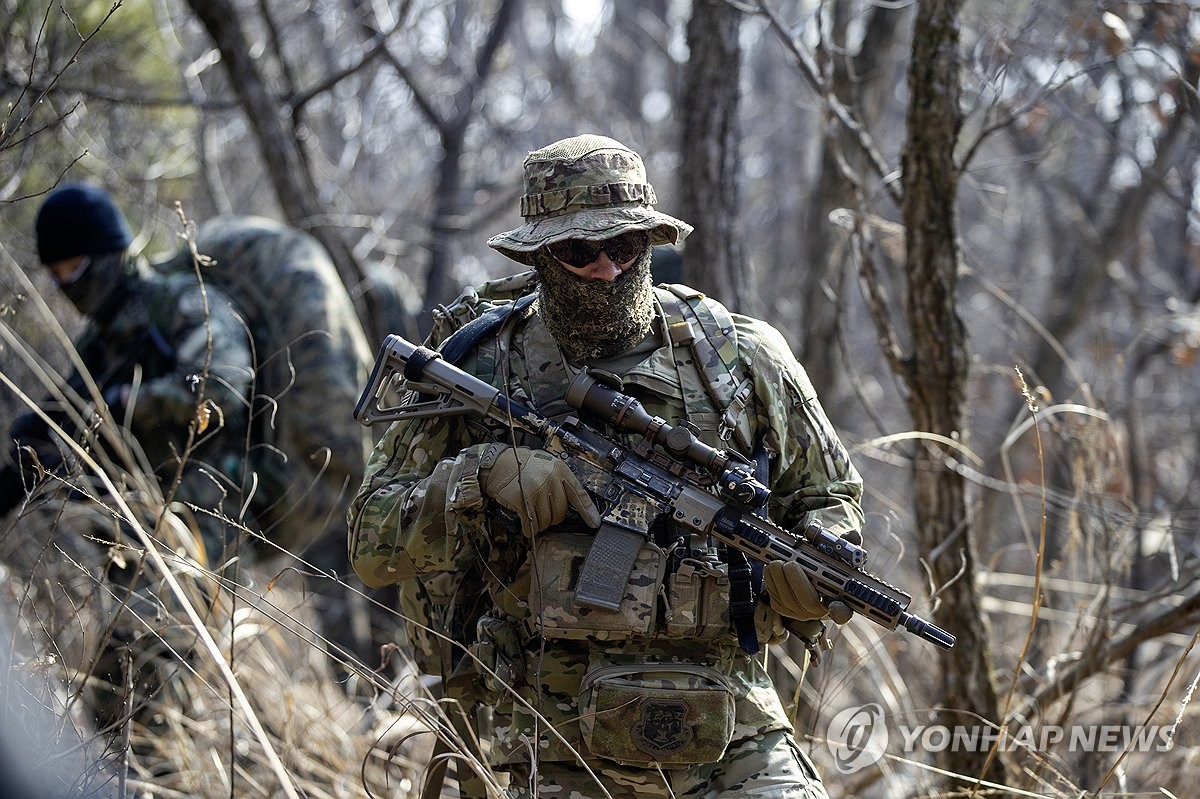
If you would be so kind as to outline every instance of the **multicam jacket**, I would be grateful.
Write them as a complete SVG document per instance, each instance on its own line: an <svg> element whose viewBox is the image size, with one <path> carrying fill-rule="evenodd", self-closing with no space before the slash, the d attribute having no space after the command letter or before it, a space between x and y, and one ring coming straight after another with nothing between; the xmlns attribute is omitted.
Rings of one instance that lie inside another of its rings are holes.
<svg viewBox="0 0 1200 799"><path fill-rule="evenodd" d="M496 711L493 759L502 762L529 759L529 747L538 747L540 760L573 759L580 742L578 697L584 673L610 662L698 663L717 667L732 683L736 698L735 740L790 726L774 688L759 662L741 649L728 619L728 577L708 543L664 526L655 536L660 546L644 548L630 581L637 610L629 624L589 627L588 610L564 608L551 589L560 581L547 573L579 561L588 541L586 529L552 530L537 536L532 547L518 531L496 520L480 484L480 459L491 440L514 443L508 430L489 430L477 420L462 416L443 416L395 423L377 444L350 513L350 558L358 574L369 585L416 585L436 603L449 601L458 573L484 574L491 606L478 626L483 640L473 648L493 672L484 682ZM779 333L764 322L732 314L738 357L753 384L753 402L748 404L749 425L769 456L770 516L789 531L817 520L838 533L862 528L861 480L819 403L810 381ZM566 413L565 388L577 370L565 361L537 315L535 303L528 314L514 314L495 338L485 341L459 365L552 418ZM712 406L690 348L670 343L669 294L659 288L658 344L629 369L630 357L592 366L621 366L625 392L640 400L649 412L674 424L686 419L699 427L699 437L711 446L729 448L738 437L721 438L720 410ZM470 293L449 311L436 315L431 345L438 346L460 321L491 307ZM700 596L688 586L708 581ZM509 686L522 698L514 703Z"/></svg>

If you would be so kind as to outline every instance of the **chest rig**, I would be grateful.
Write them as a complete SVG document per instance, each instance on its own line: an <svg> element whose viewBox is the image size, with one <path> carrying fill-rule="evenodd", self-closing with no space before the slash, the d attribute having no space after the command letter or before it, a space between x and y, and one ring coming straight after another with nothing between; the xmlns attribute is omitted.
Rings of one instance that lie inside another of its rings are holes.
<svg viewBox="0 0 1200 799"><path fill-rule="evenodd" d="M757 422L752 379L740 360L733 320L727 309L694 289L678 284L656 286L655 293L665 324L664 334L673 353L673 367L687 421L702 435L717 438L708 442L713 446L732 449L754 460L761 480L766 481L767 455L756 434ZM444 360L459 364L473 354L475 374L482 379L494 381L508 357L513 324L532 315L537 292L520 293L531 286L517 278L505 278L499 285L507 296L496 297L500 302L464 322L479 306L467 299L452 312L447 308L443 319L456 329L438 347ZM742 648L752 653L759 649L753 622L756 598L761 588L761 564L749 560L742 552L721 546L720 557L728 567L730 586L730 616ZM546 415L554 416L551 404L561 404L561 397L526 397ZM655 380L636 366L627 375L630 387ZM482 287L477 299L487 301L493 296L491 283ZM535 380L530 391L538 393ZM661 375L663 362L656 364Z"/></svg>

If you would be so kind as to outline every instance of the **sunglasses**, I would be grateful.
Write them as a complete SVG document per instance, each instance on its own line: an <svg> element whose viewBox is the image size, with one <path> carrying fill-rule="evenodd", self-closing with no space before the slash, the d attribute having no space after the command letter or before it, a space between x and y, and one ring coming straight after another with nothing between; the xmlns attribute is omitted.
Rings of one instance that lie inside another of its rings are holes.
<svg viewBox="0 0 1200 799"><path fill-rule="evenodd" d="M584 267L596 260L601 252L605 252L614 263L623 264L632 261L643 253L648 246L649 238L645 231L631 231L602 241L590 241L579 239L568 239L547 245L546 249L550 255L567 265L578 268Z"/></svg>

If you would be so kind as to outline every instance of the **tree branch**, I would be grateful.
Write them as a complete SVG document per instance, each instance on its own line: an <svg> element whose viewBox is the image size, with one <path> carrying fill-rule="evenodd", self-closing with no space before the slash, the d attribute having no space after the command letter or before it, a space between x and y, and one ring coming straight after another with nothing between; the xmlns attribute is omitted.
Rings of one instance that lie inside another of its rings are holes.
<svg viewBox="0 0 1200 799"><path fill-rule="evenodd" d="M769 21L772 28L789 51L795 58L801 74L822 98L838 121L844 126L868 160L877 177L882 180L885 189L898 207L903 204L903 192L898 173L888 165L869 134L863 127L850 109L836 96L822 77L810 54L798 44L787 30L776 12L763 0L759 0L758 9Z"/></svg>

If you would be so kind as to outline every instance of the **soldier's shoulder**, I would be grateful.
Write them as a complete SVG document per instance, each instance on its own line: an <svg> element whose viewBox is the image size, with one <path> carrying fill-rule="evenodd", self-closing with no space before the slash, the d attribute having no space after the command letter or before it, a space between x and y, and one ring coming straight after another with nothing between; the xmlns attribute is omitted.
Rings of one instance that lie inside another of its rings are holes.
<svg viewBox="0 0 1200 799"><path fill-rule="evenodd" d="M467 323L496 307L511 303L534 290L537 284L535 271L529 270L523 272L488 281L476 286L467 287L452 303L436 307L432 312L433 322L432 340L439 342Z"/></svg>
<svg viewBox="0 0 1200 799"><path fill-rule="evenodd" d="M702 314L701 327L709 326L720 330L736 339L739 350L743 356L752 354L767 346L772 352L784 351L790 354L791 350L781 332L767 321L731 311L723 303L699 290L685 284L664 284L656 286L661 301L676 298L692 305L698 315Z"/></svg>
<svg viewBox="0 0 1200 799"><path fill-rule="evenodd" d="M201 281L194 272L182 270L156 272L144 285L147 306L155 322L165 329L202 322L205 318L220 319L234 313L234 307L227 293L215 284Z"/></svg>
<svg viewBox="0 0 1200 799"><path fill-rule="evenodd" d="M780 329L764 320L735 313L734 320L740 356L761 385L776 389L788 388L795 393L797 399L806 400L815 396L815 390L803 366L797 358L791 344Z"/></svg>

